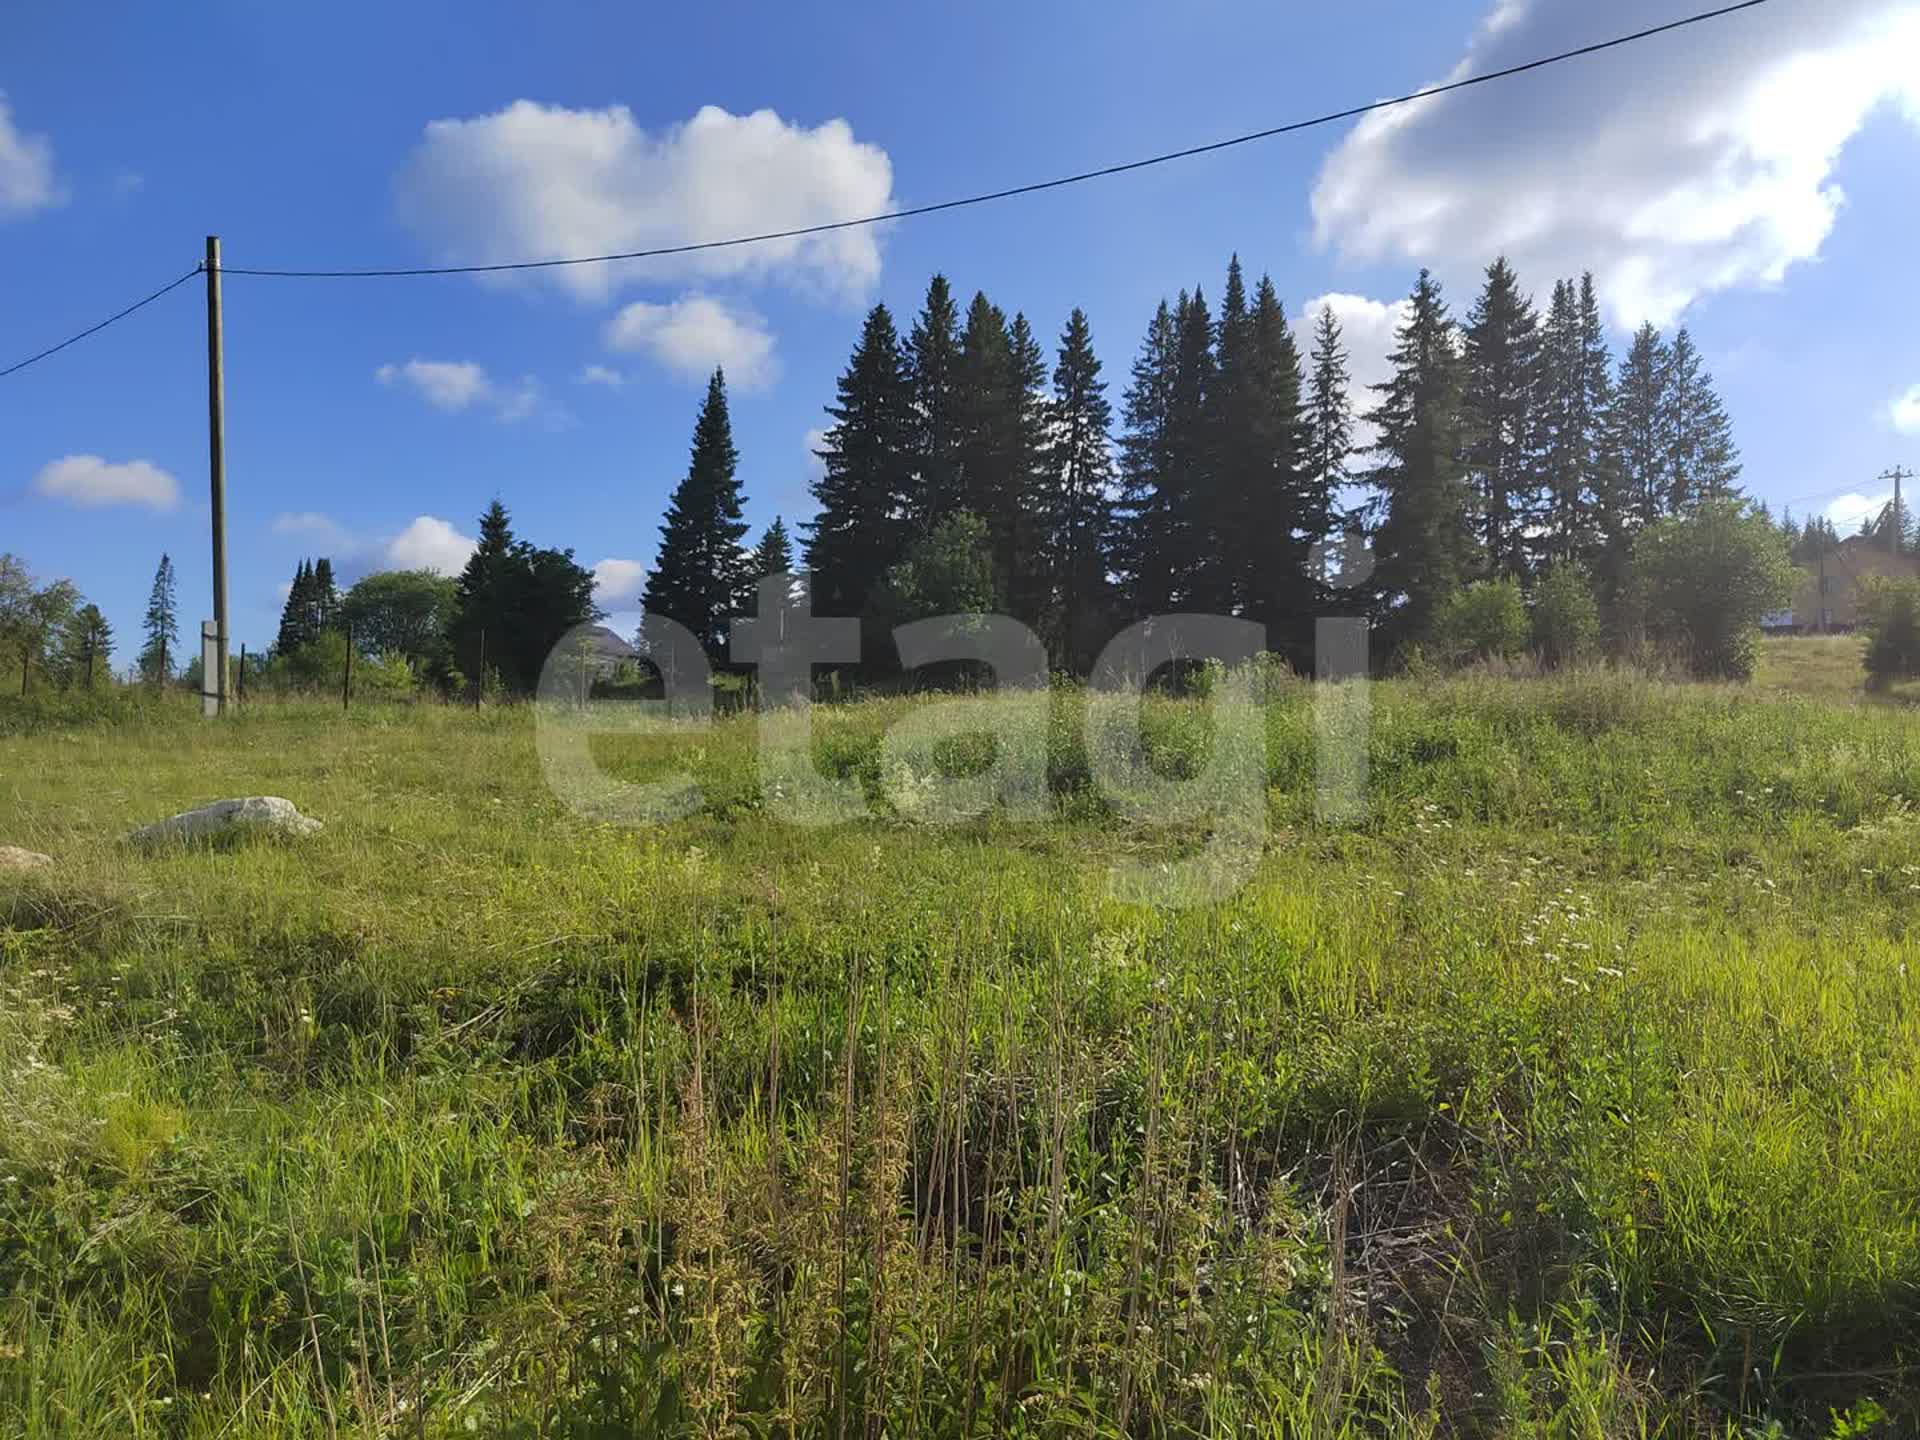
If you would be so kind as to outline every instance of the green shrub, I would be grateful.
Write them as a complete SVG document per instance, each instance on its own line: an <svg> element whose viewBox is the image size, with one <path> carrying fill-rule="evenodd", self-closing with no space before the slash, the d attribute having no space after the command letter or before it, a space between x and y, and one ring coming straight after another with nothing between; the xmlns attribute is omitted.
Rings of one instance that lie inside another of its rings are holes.
<svg viewBox="0 0 1920 1440"><path fill-rule="evenodd" d="M1745 500L1706 501L1690 512L1656 521L1635 537L1632 559L1632 594L1652 639L1683 656L1692 675L1702 679L1745 681L1752 676L1760 616L1790 599L1794 570L1770 518Z"/></svg>
<svg viewBox="0 0 1920 1440"><path fill-rule="evenodd" d="M1592 656L1597 647L1600 631L1599 610L1588 575L1578 565L1560 564L1548 572L1536 587L1531 619L1532 647L1544 666L1551 669L1576 664Z"/></svg>
<svg viewBox="0 0 1920 1440"><path fill-rule="evenodd" d="M1864 658L1870 688L1879 689L1897 681L1920 677L1920 579L1893 579L1874 577L1868 581L1861 611L1869 639Z"/></svg>
<svg viewBox="0 0 1920 1440"><path fill-rule="evenodd" d="M1456 664L1515 657L1526 648L1529 631L1527 611L1518 583L1510 579L1476 582L1448 597L1440 607L1434 623L1433 647L1444 660Z"/></svg>

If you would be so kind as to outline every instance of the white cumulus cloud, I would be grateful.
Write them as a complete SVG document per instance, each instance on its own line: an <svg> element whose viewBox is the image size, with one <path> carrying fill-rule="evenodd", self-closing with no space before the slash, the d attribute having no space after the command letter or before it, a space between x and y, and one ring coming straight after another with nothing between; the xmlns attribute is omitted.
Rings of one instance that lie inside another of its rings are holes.
<svg viewBox="0 0 1920 1440"><path fill-rule="evenodd" d="M21 217L65 203L67 197L55 174L51 142L45 136L23 133L15 123L11 107L4 94L0 91L0 219Z"/></svg>
<svg viewBox="0 0 1920 1440"><path fill-rule="evenodd" d="M646 575L646 567L641 561L608 557L592 567L595 580L595 599L601 606L610 608L622 602L633 602L640 595Z"/></svg>
<svg viewBox="0 0 1920 1440"><path fill-rule="evenodd" d="M385 541L381 549L381 558L387 567L395 569L426 569L445 575L457 575L463 570L475 547L477 541L459 533L449 521L429 515L421 515L412 520L400 533Z"/></svg>
<svg viewBox="0 0 1920 1440"><path fill-rule="evenodd" d="M37 494L83 508L100 508L123 505L144 507L159 512L171 511L179 505L180 487L173 475L144 458L116 464L94 455L70 455L46 464L37 474L32 485Z"/></svg>
<svg viewBox="0 0 1920 1440"><path fill-rule="evenodd" d="M1589 268L1615 321L1668 323L1697 296L1729 288L1778 283L1792 265L1816 257L1845 201L1832 176L1840 151L1880 104L1895 99L1920 124L1920 7L1907 0L1824 0L1754 10L1615 54L1370 115L1361 121L1323 164L1312 198L1317 239L1356 260L1430 263L1459 284L1503 251L1536 289ZM1621 0L1604 7L1564 0L1499 0L1476 30L1448 80L1488 71L1672 18L1668 0Z"/></svg>
<svg viewBox="0 0 1920 1440"><path fill-rule="evenodd" d="M724 368L730 384L746 390L770 383L776 374L775 340L758 315L744 308L733 308L709 296L694 293L665 305L634 301L620 310L607 324L604 341L614 350L646 353L665 368L685 379L704 380L717 365Z"/></svg>
<svg viewBox="0 0 1920 1440"><path fill-rule="evenodd" d="M1920 434L1920 384L1916 384L1892 402L1890 409L1890 418L1895 429L1903 434Z"/></svg>
<svg viewBox="0 0 1920 1440"><path fill-rule="evenodd" d="M540 410L544 392L537 379L528 375L512 382L495 381L480 364L470 361L436 361L415 357L401 364L385 363L375 370L375 377L382 385L408 387L436 408L455 413L477 408L488 409L498 420L509 423L527 418Z"/></svg>
<svg viewBox="0 0 1920 1440"><path fill-rule="evenodd" d="M606 366L589 363L584 366L576 378L577 383L602 386L614 389L622 388L626 382L625 376L618 371Z"/></svg>
<svg viewBox="0 0 1920 1440"><path fill-rule="evenodd" d="M399 216L443 263L477 264L647 250L796 228L889 212L893 207L891 162L882 148L856 140L848 123L836 118L809 129L765 109L741 116L708 104L688 120L654 133L642 128L625 106L577 110L522 99L492 114L433 120L396 179ZM559 267L536 273L586 299L603 299L624 282L693 276L771 276L848 296L864 295L880 275L879 238L871 226L638 262Z"/></svg>

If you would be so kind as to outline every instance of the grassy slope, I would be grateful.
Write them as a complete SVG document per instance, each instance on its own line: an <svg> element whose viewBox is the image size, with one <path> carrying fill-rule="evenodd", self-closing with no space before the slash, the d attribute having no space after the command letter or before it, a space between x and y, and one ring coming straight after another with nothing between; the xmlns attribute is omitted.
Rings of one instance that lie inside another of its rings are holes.
<svg viewBox="0 0 1920 1440"><path fill-rule="evenodd" d="M606 751L631 776L689 762L707 787L705 813L641 834L574 819L543 788L524 712L259 710L218 731L176 714L0 738L0 838L62 857L52 882L0 881L0 1429L10 1434L705 1433L886 1428L891 1433L1523 1434L1726 1433L1779 1416L1792 1431L1868 1399L1920 1425L1920 1389L1907 1368L1920 1325L1918 958L1920 726L1907 711L1602 679L1375 686L1370 817L1337 830L1312 820L1309 700L1294 690L1268 707L1270 849L1254 881L1223 906L1169 915L1108 898L1108 863L1172 853L1180 839L1121 823L1073 791L1050 824L929 829L884 816L822 832L780 826L760 809L746 721L675 744L627 741ZM316 841L148 858L115 843L130 826L224 794L282 793L329 824ZM906 705L879 701L836 714L821 745L829 764L877 780L877 735ZM1200 744L1192 712L1166 704L1154 716L1163 751ZM1065 727L1052 738L1058 773L1077 768Z"/></svg>

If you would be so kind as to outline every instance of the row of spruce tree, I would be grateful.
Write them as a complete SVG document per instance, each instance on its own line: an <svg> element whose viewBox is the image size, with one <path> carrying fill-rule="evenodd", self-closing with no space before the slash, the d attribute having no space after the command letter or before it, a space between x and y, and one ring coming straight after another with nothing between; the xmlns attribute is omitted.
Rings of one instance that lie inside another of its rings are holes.
<svg viewBox="0 0 1920 1440"><path fill-rule="evenodd" d="M1738 493L1739 462L1726 415L1689 333L1642 327L1617 365L1607 343L1592 275L1557 282L1543 317L1504 258L1493 261L1465 322L1452 318L1437 281L1423 270L1405 308L1387 381L1356 407L1346 346L1336 315L1322 308L1305 355L1269 277L1249 289L1236 256L1214 310L1198 285L1155 309L1123 393L1118 426L1084 311L1068 316L1050 369L1029 321L976 294L962 315L946 277L935 275L905 336L884 303L871 308L835 392L803 551L816 612L890 622L909 617L909 597L968 601L1015 615L1041 633L1057 663L1081 670L1118 626L1177 610L1246 616L1267 625L1271 647L1302 659L1316 614L1367 607L1391 644L1420 640L1443 599L1477 579L1533 580L1560 564L1582 567L1606 608L1619 605L1634 534L1659 518ZM696 427L689 472L672 496L644 606L687 625L721 661L730 617L753 610L752 583L790 557L783 525L749 551L723 375L714 374ZM1316 562L1315 544L1338 535L1365 534L1374 552L1370 580L1335 585ZM943 567L965 584L928 583L927 571ZM1376 437L1356 449L1357 419Z"/></svg>

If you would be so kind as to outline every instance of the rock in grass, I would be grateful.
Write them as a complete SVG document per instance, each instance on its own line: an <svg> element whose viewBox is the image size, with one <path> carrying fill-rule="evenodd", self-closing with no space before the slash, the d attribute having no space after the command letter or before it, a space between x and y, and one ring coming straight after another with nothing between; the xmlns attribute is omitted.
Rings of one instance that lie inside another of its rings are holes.
<svg viewBox="0 0 1920 1440"><path fill-rule="evenodd" d="M52 866L55 862L51 856L9 845L0 845L0 871L38 869Z"/></svg>
<svg viewBox="0 0 1920 1440"><path fill-rule="evenodd" d="M128 838L131 845L152 846L186 842L204 842L256 833L304 836L321 830L321 822L301 815L292 803L280 797L254 797L224 800L134 831Z"/></svg>

